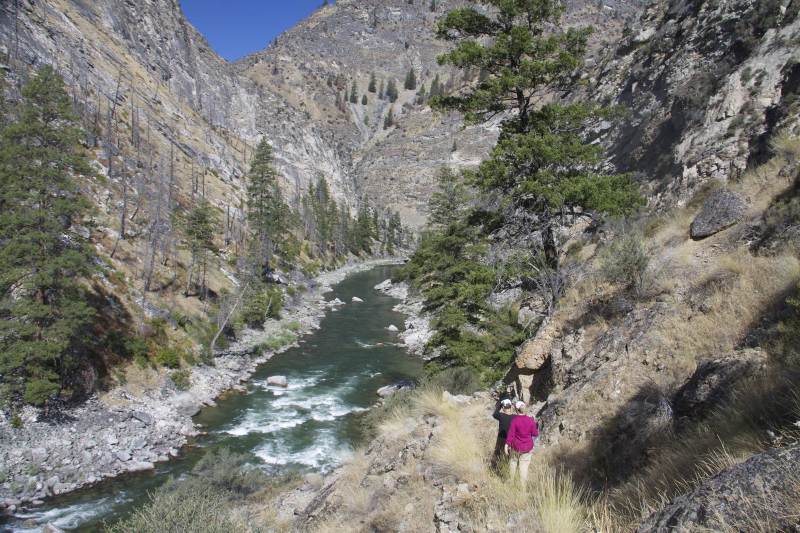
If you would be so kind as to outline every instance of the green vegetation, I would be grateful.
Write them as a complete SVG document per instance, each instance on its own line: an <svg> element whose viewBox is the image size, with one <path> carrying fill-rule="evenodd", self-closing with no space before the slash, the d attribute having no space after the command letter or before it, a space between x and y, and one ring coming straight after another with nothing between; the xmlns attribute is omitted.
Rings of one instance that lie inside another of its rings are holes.
<svg viewBox="0 0 800 533"><path fill-rule="evenodd" d="M439 22L438 37L456 42L455 48L438 59L440 63L481 73L478 83L455 96L447 96L437 75L430 87L431 103L436 109L461 111L469 122L476 123L505 112L512 112L502 124L500 138L490 155L475 172L468 172L464 181L445 168L439 174L439 189L430 199L432 229L424 237L402 275L423 293L427 310L435 311L435 334L428 349L438 350L441 355L427 366L433 374L452 367L469 367L486 383L499 379L513 360L515 349L525 338L512 309L496 309L488 304L491 295L511 279L523 285L532 285L550 295L552 309L564 290L567 276L564 271L565 244L556 239L556 228L580 217L597 219L605 215L626 215L642 203L636 187L627 176L605 173L603 167L602 147L593 143L587 133L591 126L614 117L618 111L584 103L538 105L538 97L544 92L562 92L572 88L585 51L588 28L551 33L551 28L557 27L564 7L555 0L536 2L485 2L489 15L470 7L452 10ZM488 238L497 227L516 224L519 211L526 213L526 232L539 234L541 243L527 252L514 273L492 267L487 259ZM477 201L477 194L498 199L487 206ZM619 269L641 268L641 264L615 265L614 276Z"/></svg>
<svg viewBox="0 0 800 533"><path fill-rule="evenodd" d="M601 273L607 281L620 285L640 296L647 286L647 273L650 260L650 256L640 235L629 231L611 242L604 252L601 261Z"/></svg>
<svg viewBox="0 0 800 533"><path fill-rule="evenodd" d="M14 113L17 119L4 127L0 135L0 281L0 392L5 402L43 404L70 386L70 376L80 363L83 343L95 312L88 304L84 281L93 273L94 253L90 244L75 231L89 212L89 203L81 196L74 176L91 174L89 164L79 145L80 132L62 79L50 66L41 68L22 89L22 100Z"/></svg>
<svg viewBox="0 0 800 533"><path fill-rule="evenodd" d="M262 140L257 147L248 177L247 192L247 219L253 233L254 254L256 258L264 258L268 259L275 253L279 253L288 242L293 220L289 208L284 201L277 180L278 174L274 167L272 148L266 140Z"/></svg>
<svg viewBox="0 0 800 533"><path fill-rule="evenodd" d="M244 302L241 313L241 320L250 327L258 328L262 327L266 319L271 318L279 318L283 303L283 294L280 288L273 285L268 285L259 281L253 281L244 298Z"/></svg>
<svg viewBox="0 0 800 533"><path fill-rule="evenodd" d="M395 247L404 245L407 232L402 228L398 213L387 212L382 214L364 202L354 220L346 206L337 204L331 195L326 181L321 177L316 185L312 185L302 200L301 208L305 239L313 244L313 255L325 259L330 263L350 253L357 255L370 254L379 249L393 254Z"/></svg>
<svg viewBox="0 0 800 533"><path fill-rule="evenodd" d="M389 80L388 85L386 89L386 98L392 103L396 102L399 96L399 93L397 87L396 82L393 78Z"/></svg>
<svg viewBox="0 0 800 533"><path fill-rule="evenodd" d="M404 84L404 88L407 90L417 90L417 81L415 72L412 67L408 72L405 79Z"/></svg>
<svg viewBox="0 0 800 533"><path fill-rule="evenodd" d="M178 390L187 390L191 387L191 383L190 379L191 375L191 371L187 369L174 370L170 375L170 378Z"/></svg>
<svg viewBox="0 0 800 533"><path fill-rule="evenodd" d="M377 91L376 86L377 82L376 77L374 71L372 74L371 72L370 80L368 86L368 92L372 93L376 93Z"/></svg>
<svg viewBox="0 0 800 533"><path fill-rule="evenodd" d="M196 267L201 271L200 294L205 298L206 288L206 275L208 268L209 257L219 255L219 250L214 241L216 229L220 223L218 211L205 199L201 199L199 203L182 216L178 216L178 226L182 231L186 240L186 246L191 254L191 263L188 269L185 293L188 296L193 285L193 277Z"/></svg>
<svg viewBox="0 0 800 533"><path fill-rule="evenodd" d="M235 454L226 449L210 450L197 464L186 478L180 480L172 479L150 495L149 503L136 511L128 518L108 529L109 533L174 533L188 531L203 533L227 533L233 531L249 531L248 527L232 510L237 505L243 505L259 491L276 484L267 474L251 464L256 460L246 455Z"/></svg>

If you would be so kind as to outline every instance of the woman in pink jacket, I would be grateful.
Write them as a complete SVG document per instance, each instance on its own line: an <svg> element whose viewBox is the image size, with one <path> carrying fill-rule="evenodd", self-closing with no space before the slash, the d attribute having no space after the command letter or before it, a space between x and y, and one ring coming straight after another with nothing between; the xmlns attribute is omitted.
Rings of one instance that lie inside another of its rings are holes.
<svg viewBox="0 0 800 533"><path fill-rule="evenodd" d="M511 480L515 479L518 471L520 481L524 491L527 482L528 472L535 440L538 435L538 428L536 420L524 414L525 403L521 401L516 401L515 408L517 415L512 421L507 434L505 450L510 456L509 464Z"/></svg>

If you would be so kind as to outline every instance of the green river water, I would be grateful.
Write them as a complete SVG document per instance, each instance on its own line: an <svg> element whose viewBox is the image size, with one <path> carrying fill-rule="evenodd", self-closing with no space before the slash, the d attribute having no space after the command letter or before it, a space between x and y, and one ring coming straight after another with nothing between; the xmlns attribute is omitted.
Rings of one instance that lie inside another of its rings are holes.
<svg viewBox="0 0 800 533"><path fill-rule="evenodd" d="M261 466L271 472L308 471L327 472L345 459L359 438L361 413L375 403L377 388L402 380L419 378L423 364L395 344L397 335L385 329L391 324L402 326L404 316L392 310L398 301L374 291L373 286L390 277L396 267L382 266L348 277L326 296L347 302L337 311L330 311L322 321L320 329L304 337L301 345L275 357L260 367L250 380L247 393L226 395L215 407L205 408L195 419L208 434L194 439L179 458L158 465L154 472L123 476L74 493L47 501L44 506L19 513L10 523L0 526L0 530L19 532L38 531L42 524L50 522L66 530L86 532L101 531L104 523L113 523L147 500L147 494L170 477L185 474L210 448L227 447L235 451L254 453ZM266 378L273 375L286 375L290 386L285 390L266 386ZM363 299L364 303L350 303L353 295Z"/></svg>

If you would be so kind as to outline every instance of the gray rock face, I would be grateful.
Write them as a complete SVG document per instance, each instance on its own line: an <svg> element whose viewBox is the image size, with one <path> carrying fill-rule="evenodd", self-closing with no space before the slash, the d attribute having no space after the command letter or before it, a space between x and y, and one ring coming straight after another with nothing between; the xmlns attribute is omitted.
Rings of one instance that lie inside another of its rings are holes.
<svg viewBox="0 0 800 533"><path fill-rule="evenodd" d="M800 497L800 477L797 467L800 456L800 444L788 448L772 450L758 455L713 477L691 492L675 499L663 509L652 515L639 526L638 533L688 533L692 531L755 531L757 523L764 527L757 530L768 531L797 531L797 502Z"/></svg>
<svg viewBox="0 0 800 533"><path fill-rule="evenodd" d="M715 234L736 224L742 220L746 212L747 205L744 199L734 192L727 189L721 189L714 192L706 199L700 212L691 224L690 233L692 239L699 240Z"/></svg>

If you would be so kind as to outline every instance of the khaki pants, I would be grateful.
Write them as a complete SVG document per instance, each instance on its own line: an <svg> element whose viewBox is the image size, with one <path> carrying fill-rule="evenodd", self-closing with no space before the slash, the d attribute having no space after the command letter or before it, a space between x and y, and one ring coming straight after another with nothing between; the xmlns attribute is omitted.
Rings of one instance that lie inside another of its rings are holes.
<svg viewBox="0 0 800 533"><path fill-rule="evenodd" d="M527 482L529 466L532 458L532 452L524 453L520 453L510 449L509 459L510 475L510 479L514 481L518 473L520 482L523 488L525 488Z"/></svg>

